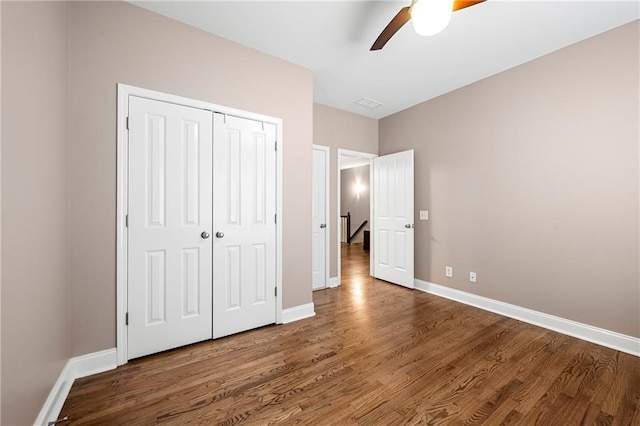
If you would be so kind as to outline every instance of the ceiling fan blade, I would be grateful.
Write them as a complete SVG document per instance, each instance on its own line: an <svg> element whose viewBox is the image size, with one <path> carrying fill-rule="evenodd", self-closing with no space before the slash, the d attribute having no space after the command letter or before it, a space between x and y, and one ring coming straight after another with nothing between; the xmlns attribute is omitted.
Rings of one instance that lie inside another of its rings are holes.
<svg viewBox="0 0 640 426"><path fill-rule="evenodd" d="M410 7L404 7L395 16L384 29L373 44L369 51L379 50L383 48L386 43L392 38L394 34L408 22L411 18L410 11L409 13Z"/></svg>
<svg viewBox="0 0 640 426"><path fill-rule="evenodd" d="M487 0L456 0L454 1L453 10L454 12L458 10L460 10L483 2Z"/></svg>

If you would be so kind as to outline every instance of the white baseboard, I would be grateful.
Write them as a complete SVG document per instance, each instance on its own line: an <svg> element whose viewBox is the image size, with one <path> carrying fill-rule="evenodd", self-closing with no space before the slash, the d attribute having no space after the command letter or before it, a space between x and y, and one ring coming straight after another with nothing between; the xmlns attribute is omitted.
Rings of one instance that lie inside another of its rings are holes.
<svg viewBox="0 0 640 426"><path fill-rule="evenodd" d="M110 370L115 369L117 365L117 360L116 349L114 348L81 356L70 358L65 365L44 404L34 424L37 426L46 425L50 422L58 419L61 410L75 379Z"/></svg>
<svg viewBox="0 0 640 426"><path fill-rule="evenodd" d="M328 288L334 288L339 286L338 277L330 277L329 280L328 284Z"/></svg>
<svg viewBox="0 0 640 426"><path fill-rule="evenodd" d="M640 339L608 330L581 323L492 299L440 285L416 279L415 288L422 291L502 315L587 341L640 357Z"/></svg>
<svg viewBox="0 0 640 426"><path fill-rule="evenodd" d="M296 321L315 316L314 305L313 303L309 303L302 305L296 306L291 308L283 309L282 314L282 323L285 324Z"/></svg>

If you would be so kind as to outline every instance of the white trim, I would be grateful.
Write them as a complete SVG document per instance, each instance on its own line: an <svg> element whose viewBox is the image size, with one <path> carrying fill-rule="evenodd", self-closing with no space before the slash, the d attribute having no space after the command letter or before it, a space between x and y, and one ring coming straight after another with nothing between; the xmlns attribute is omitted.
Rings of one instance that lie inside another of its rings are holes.
<svg viewBox="0 0 640 426"><path fill-rule="evenodd" d="M127 309L127 231L125 225L125 218L127 213L128 165L127 147L128 143L128 132L126 128L126 119L128 115L128 96L134 96L222 113L248 119L275 124L277 128L276 177L276 212L277 216L276 233L276 285L277 289L276 304L276 323L283 323L282 306L282 279L283 275L282 266L283 252L282 247L283 199L283 121L277 118L236 109L215 104L122 84L117 84L117 248L116 292L117 296L116 310L117 332L116 348L118 365L127 364L127 328L125 324L125 316Z"/></svg>
<svg viewBox="0 0 640 426"><path fill-rule="evenodd" d="M326 146L312 144L313 150L324 151L326 160L325 165L325 220L326 224L325 237L325 280L323 284L324 288L328 288L329 284L330 266L330 192L330 164L331 160L330 155L330 148Z"/></svg>
<svg viewBox="0 0 640 426"><path fill-rule="evenodd" d="M116 348L105 350L71 358L70 361L73 367L74 379L85 377L107 371L117 368L117 357Z"/></svg>
<svg viewBox="0 0 640 426"><path fill-rule="evenodd" d="M370 160L370 210L369 229L372 231L374 230L375 222L374 195L375 184L374 181L374 160L372 157ZM375 237L375 233L370 231L369 238L370 238L369 245L370 271L370 276L374 276L375 258L377 253L374 249Z"/></svg>
<svg viewBox="0 0 640 426"><path fill-rule="evenodd" d="M280 119L271 119L276 125L277 138L276 163L276 213L277 217L276 230L276 285L277 289L276 302L276 324L283 324L282 306L283 288L283 225L284 221L283 206L283 167L284 163L283 154L284 149L283 136L283 121Z"/></svg>
<svg viewBox="0 0 640 426"><path fill-rule="evenodd" d="M117 353L115 348L106 350L72 358L68 360L49 394L34 424L38 426L45 425L49 422L57 420L64 403L73 384L76 379L103 372L115 369L117 366Z"/></svg>
<svg viewBox="0 0 640 426"><path fill-rule="evenodd" d="M331 288L339 287L340 283L337 276L335 277L331 277L329 280L328 287Z"/></svg>
<svg viewBox="0 0 640 426"><path fill-rule="evenodd" d="M343 149L337 149L337 190L336 197L338 225L336 228L337 238L337 281L339 286L341 279L341 228L340 224L341 208L341 156L369 159L370 175L370 194L373 194L373 159L379 156L376 154ZM370 276L373 272L373 240L374 236L370 234ZM373 199L370 197L370 229L373 229L373 222L374 218L373 211Z"/></svg>
<svg viewBox="0 0 640 426"><path fill-rule="evenodd" d="M341 170L346 170L350 169L364 166L369 165L369 162L365 162L361 164L343 165L341 165Z"/></svg>
<svg viewBox="0 0 640 426"><path fill-rule="evenodd" d="M415 289L428 293L479 308L551 330L636 356L640 356L640 339L608 330L570 320L522 307L436 284L415 279Z"/></svg>
<svg viewBox="0 0 640 426"><path fill-rule="evenodd" d="M116 346L118 361L118 365L126 364L127 360L127 333L126 326L123 320L127 311L127 263L128 255L127 232L125 220L128 209L128 148L128 131L126 127L126 119L128 115L128 97L131 91L128 86L117 84L117 208L116 212L117 216L116 277L116 319L117 325Z"/></svg>
<svg viewBox="0 0 640 426"><path fill-rule="evenodd" d="M282 310L282 316L283 320L282 323L285 324L311 317L315 316L314 306L313 302L305 304Z"/></svg>
<svg viewBox="0 0 640 426"><path fill-rule="evenodd" d="M375 158L379 155L377 154L376 154L346 149L339 148L341 149L338 149L338 155L340 156L344 156L356 158L360 158L371 159Z"/></svg>

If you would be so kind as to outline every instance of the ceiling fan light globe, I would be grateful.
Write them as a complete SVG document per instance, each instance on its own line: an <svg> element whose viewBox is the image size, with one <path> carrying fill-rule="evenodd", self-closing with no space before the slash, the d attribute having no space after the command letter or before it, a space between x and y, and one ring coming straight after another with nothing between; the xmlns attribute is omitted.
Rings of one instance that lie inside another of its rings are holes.
<svg viewBox="0 0 640 426"><path fill-rule="evenodd" d="M411 8L410 12L414 29L416 33L422 36L428 36L437 34L446 28L450 21L453 10L453 0L418 0Z"/></svg>

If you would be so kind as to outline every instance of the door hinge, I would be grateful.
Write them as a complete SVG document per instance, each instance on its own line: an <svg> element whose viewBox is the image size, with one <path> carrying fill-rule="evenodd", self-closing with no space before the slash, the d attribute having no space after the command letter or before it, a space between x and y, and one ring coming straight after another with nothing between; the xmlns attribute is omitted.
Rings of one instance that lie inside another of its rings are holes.
<svg viewBox="0 0 640 426"><path fill-rule="evenodd" d="M128 327L129 323L129 314L128 311L125 315L125 325L127 325Z"/></svg>
<svg viewBox="0 0 640 426"><path fill-rule="evenodd" d="M277 287L275 287L274 290L275 290L274 294L277 298Z"/></svg>
<svg viewBox="0 0 640 426"><path fill-rule="evenodd" d="M274 217L274 221L277 225L277 214L275 214Z"/></svg>
<svg viewBox="0 0 640 426"><path fill-rule="evenodd" d="M125 215L125 227L128 227L128 215Z"/></svg>
<svg viewBox="0 0 640 426"><path fill-rule="evenodd" d="M274 146L274 150L277 151L277 141L275 141Z"/></svg>
<svg viewBox="0 0 640 426"><path fill-rule="evenodd" d="M129 130L129 117L126 117L126 129Z"/></svg>

